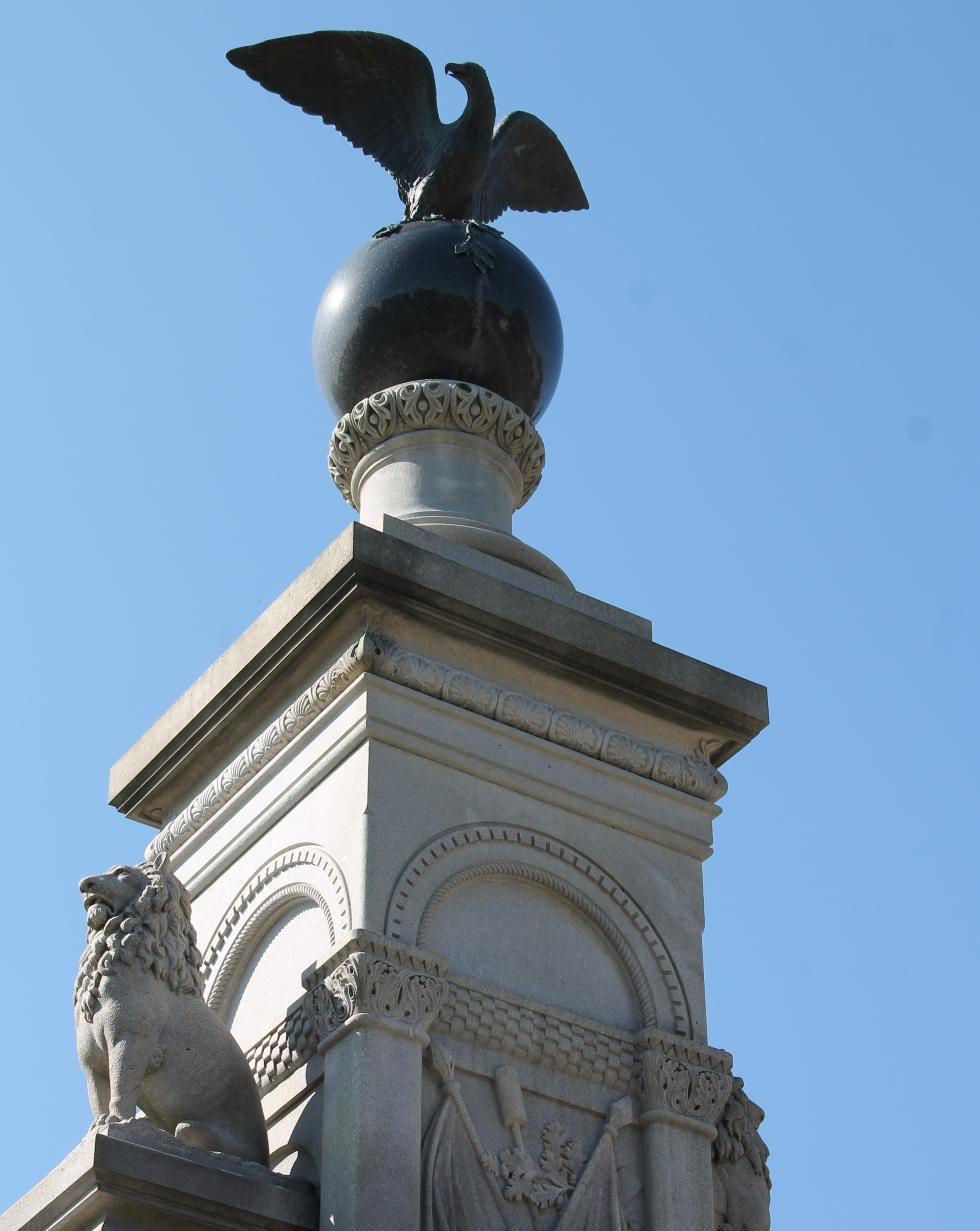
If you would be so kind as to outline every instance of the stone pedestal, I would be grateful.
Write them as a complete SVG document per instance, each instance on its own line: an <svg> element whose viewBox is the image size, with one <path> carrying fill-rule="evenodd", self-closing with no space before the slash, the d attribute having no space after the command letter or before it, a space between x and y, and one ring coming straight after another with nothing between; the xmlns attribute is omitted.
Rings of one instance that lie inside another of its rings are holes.
<svg viewBox="0 0 980 1231"><path fill-rule="evenodd" d="M540 482L545 456L543 441L530 417L516 405L480 386L454 380L419 379L375 392L341 418L332 435L328 459L331 476L344 498L359 512L362 523L382 530L386 518L412 524L570 587L572 583L556 564L512 534L512 515L530 499Z"/></svg>
<svg viewBox="0 0 980 1231"><path fill-rule="evenodd" d="M90 1133L65 1161L3 1215L0 1224L6 1231L166 1231L201 1231L232 1227L250 1231L314 1231L318 1224L314 1185L275 1176L262 1167L180 1148L147 1125L140 1127L113 1127Z"/></svg>
<svg viewBox="0 0 980 1231"><path fill-rule="evenodd" d="M712 1231L712 1137L731 1085L731 1057L707 1044L701 950L703 862L725 782L719 767L766 724L764 689L651 642L649 623L540 575L384 514L379 528L353 524L112 769L111 801L133 819L161 828L153 841L191 891L210 1000L243 1044L262 1092L275 1169L318 1185L323 1229L452 1231L455 1226L541 1230L602 1226L649 1231Z"/></svg>

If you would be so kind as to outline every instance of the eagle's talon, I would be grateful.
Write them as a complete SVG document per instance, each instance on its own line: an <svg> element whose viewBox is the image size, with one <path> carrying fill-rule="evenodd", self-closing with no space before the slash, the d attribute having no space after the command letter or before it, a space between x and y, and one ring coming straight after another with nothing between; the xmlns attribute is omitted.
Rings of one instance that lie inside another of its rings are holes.
<svg viewBox="0 0 980 1231"><path fill-rule="evenodd" d="M487 274L494 268L495 258L491 249L477 240L473 231L483 231L501 238L502 232L473 220L467 220L465 224L465 238L455 245L454 251L456 255L468 255L477 269L481 274Z"/></svg>
<svg viewBox="0 0 980 1231"><path fill-rule="evenodd" d="M378 239L397 233L401 230L404 224L403 222L398 222L393 224L389 224L381 228L373 233L373 238Z"/></svg>
<svg viewBox="0 0 980 1231"><path fill-rule="evenodd" d="M504 232L486 223L471 219L466 222L467 235L473 229L480 231L498 238L503 238Z"/></svg>

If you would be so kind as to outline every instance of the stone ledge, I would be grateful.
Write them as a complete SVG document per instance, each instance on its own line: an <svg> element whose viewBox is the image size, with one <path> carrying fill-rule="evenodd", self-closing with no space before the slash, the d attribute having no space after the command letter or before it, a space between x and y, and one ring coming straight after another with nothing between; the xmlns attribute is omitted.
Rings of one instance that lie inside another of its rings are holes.
<svg viewBox="0 0 980 1231"><path fill-rule="evenodd" d="M603 617L601 604L538 578L521 587L494 566L478 567L480 553L470 552L470 559L421 546L421 535L397 537L354 523L336 540L134 745L110 771L110 802L128 816L159 827L170 808L178 810L294 698L296 683L314 678L312 666L323 663L344 619L353 626L357 609L367 601L408 603L479 638L489 640L648 706L650 711L694 731L711 727L717 741L713 764L717 766L744 746L768 721L765 688L655 643L622 624L621 615Z"/></svg>
<svg viewBox="0 0 980 1231"><path fill-rule="evenodd" d="M0 1231L95 1231L107 1224L117 1231L138 1231L179 1226L183 1231L231 1227L260 1231L314 1231L318 1224L318 1202L311 1183L277 1175L253 1164L174 1145L162 1148L141 1139L144 1134L137 1126L113 1126L90 1133L60 1165L0 1218Z"/></svg>

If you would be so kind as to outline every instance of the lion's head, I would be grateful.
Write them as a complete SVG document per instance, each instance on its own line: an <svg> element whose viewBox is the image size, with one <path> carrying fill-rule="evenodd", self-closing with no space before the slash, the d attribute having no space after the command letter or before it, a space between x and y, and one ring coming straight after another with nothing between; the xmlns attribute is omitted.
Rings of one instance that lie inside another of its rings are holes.
<svg viewBox="0 0 980 1231"><path fill-rule="evenodd" d="M771 1180L767 1162L769 1151L758 1130L764 1117L764 1111L744 1093L743 1079L735 1076L730 1094L717 1127L717 1135L712 1147L713 1163L734 1163L743 1157L748 1161L756 1175L765 1180L766 1185L771 1189Z"/></svg>
<svg viewBox="0 0 980 1231"><path fill-rule="evenodd" d="M90 931L75 983L74 1002L89 1022L98 1008L102 981L116 973L122 967L132 967L158 976L176 993L202 995L201 955L196 947L196 935L190 919L190 900L184 887L171 871L165 855L133 867L118 865L101 875L85 878L79 883Z"/></svg>

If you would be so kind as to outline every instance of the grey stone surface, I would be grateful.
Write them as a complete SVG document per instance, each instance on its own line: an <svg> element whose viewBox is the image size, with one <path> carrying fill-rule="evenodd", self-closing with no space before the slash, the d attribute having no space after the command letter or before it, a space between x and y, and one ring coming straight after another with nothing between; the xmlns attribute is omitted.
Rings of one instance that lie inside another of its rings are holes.
<svg viewBox="0 0 980 1231"><path fill-rule="evenodd" d="M439 537L462 543L571 589L571 584L564 572L544 555L512 534L512 514L528 497L539 479L545 453L533 424L515 406L508 407L521 421L503 424L505 403L487 391L444 381L416 382L375 395L340 422L331 441L330 470L342 493L359 512L361 523L381 530L389 519L422 527ZM380 401L387 396L401 412L408 401L421 402L427 413L417 412L418 429L397 421ZM474 421L459 413L457 404L464 395L468 398L481 394L481 408L468 407ZM444 411L440 419L431 413L434 404ZM517 440L509 450L500 441ZM455 418L446 408L457 406ZM489 404L489 414L478 412Z"/></svg>
<svg viewBox="0 0 980 1231"><path fill-rule="evenodd" d="M496 514L509 519L514 509L525 504L539 484L545 461L544 444L537 430L522 410L486 388L458 381L419 379L373 393L344 415L332 434L328 456L329 473L343 496L359 509L362 505L351 485L355 470L371 451L403 434L450 430L465 438L479 439L496 447L513 466L510 491L506 492L506 510ZM503 506L504 499L497 495L496 500Z"/></svg>
<svg viewBox="0 0 980 1231"><path fill-rule="evenodd" d="M574 589L507 561L487 554L481 550L430 532L422 527L386 514L380 528L387 536L399 539L452 561L465 568L474 569L509 584L572 608L601 621L617 626L647 641L652 638L652 624L650 620L581 593Z"/></svg>
<svg viewBox="0 0 980 1231"><path fill-rule="evenodd" d="M541 1231L716 1231L719 1218L742 1231L763 1231L758 1176L748 1152L713 1162L712 1141L731 1104L731 1056L708 1045L701 939L704 922L702 873L725 780L717 767L765 725L765 690L651 643L645 622L389 516L382 532L355 524L146 738L119 779L135 814L167 816L152 849L168 853L191 895L201 936L207 1001L237 1037L260 1089L274 1167L320 1183L321 1225L348 1231L458 1231L464 1226Z"/></svg>
<svg viewBox="0 0 980 1231"><path fill-rule="evenodd" d="M714 1188L714 1231L770 1231L770 1196L771 1182L767 1162L769 1151L758 1130L765 1114L744 1092L744 1084L741 1078L735 1078L732 1090L723 1112L712 1148Z"/></svg>
<svg viewBox="0 0 980 1231"><path fill-rule="evenodd" d="M719 765L761 730L768 722L765 688L652 642L623 627L622 614L602 619L601 604L528 577L519 585L479 553L453 557L444 546L429 551L400 530L398 537L353 523L114 765L110 773L109 802L131 817L158 825L194 795L194 782L216 771L316 678L316 669L342 650L348 632L356 634L360 608L369 600L387 607L423 609L432 626L466 627L469 636L509 646L514 654L549 662L553 674L595 681L595 686L638 699L646 707L695 730L708 723L718 735L713 761Z"/></svg>
<svg viewBox="0 0 980 1231"><path fill-rule="evenodd" d="M0 1218L0 1231L94 1231L104 1228L132 1231L210 1228L248 1228L257 1231L314 1231L318 1224L316 1199L312 1184L279 1176L263 1168L199 1150L180 1149L178 1144L140 1126L110 1126L94 1131L53 1171Z"/></svg>
<svg viewBox="0 0 980 1231"><path fill-rule="evenodd" d="M74 991L77 1050L87 1081L95 1124L133 1121L139 1106L158 1128L189 1144L263 1164L268 1163L268 1144L258 1091L240 1046L203 998L200 962L187 893L162 857L138 867L118 866L103 875L86 877L79 884L90 928Z"/></svg>

